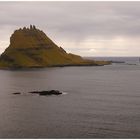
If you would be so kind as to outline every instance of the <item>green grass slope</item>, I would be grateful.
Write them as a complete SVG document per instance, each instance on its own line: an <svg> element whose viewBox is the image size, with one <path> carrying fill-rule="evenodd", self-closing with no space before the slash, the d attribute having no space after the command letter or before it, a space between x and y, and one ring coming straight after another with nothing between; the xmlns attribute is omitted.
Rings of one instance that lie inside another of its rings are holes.
<svg viewBox="0 0 140 140"><path fill-rule="evenodd" d="M37 27L34 26L30 26L30 28L25 28L17 30L13 33L10 39L10 44L9 46L0 57L0 68L26 68L41 67L56 66L60 66L85 65L101 65L108 64L108 62L98 62L89 60L85 60L81 57L77 55L72 54L68 54L63 48L57 46L52 40L47 37L45 33L35 28Z"/></svg>

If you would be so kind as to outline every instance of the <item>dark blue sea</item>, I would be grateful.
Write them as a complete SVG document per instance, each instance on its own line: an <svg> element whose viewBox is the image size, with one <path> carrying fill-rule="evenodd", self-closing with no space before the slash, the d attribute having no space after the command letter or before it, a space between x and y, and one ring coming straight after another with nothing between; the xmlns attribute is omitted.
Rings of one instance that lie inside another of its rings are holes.
<svg viewBox="0 0 140 140"><path fill-rule="evenodd" d="M140 72L139 57L120 57L96 58L93 59L100 60L123 61L125 63L113 63L113 65L85 67L61 67L40 69L24 70L0 70L0 138L140 138ZM59 96L41 96L29 93L30 91L37 90L50 90L52 89L56 89L63 92L63 94ZM12 92L21 92L21 95L13 95Z"/></svg>

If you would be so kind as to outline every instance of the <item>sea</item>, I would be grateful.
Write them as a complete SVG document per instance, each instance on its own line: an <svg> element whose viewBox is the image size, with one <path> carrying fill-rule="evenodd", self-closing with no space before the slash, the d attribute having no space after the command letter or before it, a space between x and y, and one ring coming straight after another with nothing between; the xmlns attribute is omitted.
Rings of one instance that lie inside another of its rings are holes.
<svg viewBox="0 0 140 140"><path fill-rule="evenodd" d="M100 66L66 67L57 67L40 69L22 70L0 70L0 138L74 138L136 138L140 138L140 66L139 57L95 57L89 59L116 61L110 65ZM28 93L35 90L41 91L44 90L58 90L64 93L58 96L41 96L40 95ZM18 95L14 95L13 92L22 92Z"/></svg>

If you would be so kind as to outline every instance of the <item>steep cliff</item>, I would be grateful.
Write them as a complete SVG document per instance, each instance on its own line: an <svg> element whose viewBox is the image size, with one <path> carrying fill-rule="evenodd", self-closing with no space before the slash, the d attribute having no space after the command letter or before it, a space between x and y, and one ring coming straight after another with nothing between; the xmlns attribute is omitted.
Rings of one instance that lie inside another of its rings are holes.
<svg viewBox="0 0 140 140"><path fill-rule="evenodd" d="M34 26L30 25L30 28L23 27L25 28L17 30L12 34L12 36L10 38L10 44L9 46L0 57L0 67L3 68L29 68L40 67L59 66L71 66L76 65L80 66L87 65L98 65L107 64L107 62L97 62L89 60L86 60L81 57L80 56L68 53L62 48L57 46L44 32L38 29Z"/></svg>

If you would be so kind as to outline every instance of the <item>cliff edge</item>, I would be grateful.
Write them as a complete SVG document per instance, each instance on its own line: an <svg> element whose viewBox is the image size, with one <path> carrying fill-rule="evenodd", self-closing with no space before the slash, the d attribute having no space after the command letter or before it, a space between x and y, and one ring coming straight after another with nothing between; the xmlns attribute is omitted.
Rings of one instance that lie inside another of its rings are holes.
<svg viewBox="0 0 140 140"><path fill-rule="evenodd" d="M86 60L84 59L80 56L69 53L66 52L62 47L58 47L44 32L38 29L33 25L30 25L30 29L25 27L22 29L17 30L11 35L10 40L10 44L8 48L1 54L0 59L0 68L36 68L54 66L81 66L98 65L102 65L109 64L109 62L101 61L96 61Z"/></svg>

